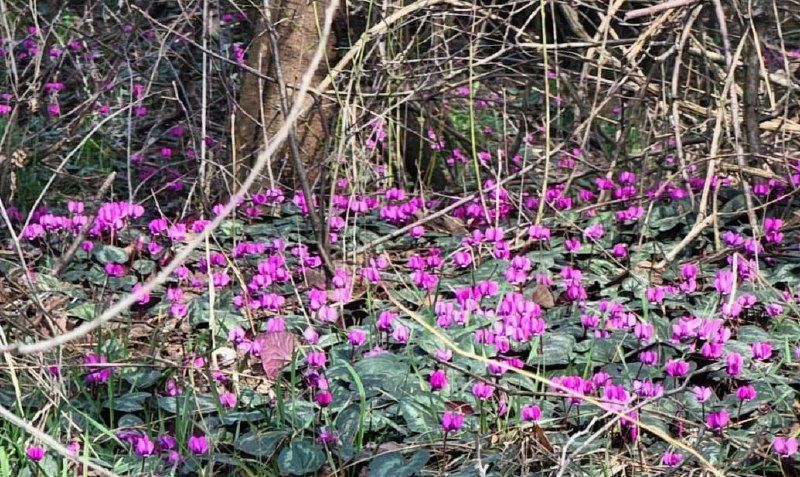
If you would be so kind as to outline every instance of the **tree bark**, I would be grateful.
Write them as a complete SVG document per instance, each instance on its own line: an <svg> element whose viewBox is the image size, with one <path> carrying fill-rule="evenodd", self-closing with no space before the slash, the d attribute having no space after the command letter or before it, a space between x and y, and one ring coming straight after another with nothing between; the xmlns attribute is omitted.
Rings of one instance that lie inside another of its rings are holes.
<svg viewBox="0 0 800 477"><path fill-rule="evenodd" d="M254 38L248 50L248 65L271 79L261 78L251 73L244 74L235 116L235 158L233 166L235 178L241 181L247 174L258 150L270 139L283 123L283 116L268 32L269 17L276 31L282 76L287 86L290 104L294 89L299 81L319 41L318 26L322 24L325 2L309 0L275 0L269 6L269 16L266 10L259 12ZM332 104L318 97L317 104L306 117L301 118L297 125L298 144L307 176L312 184L318 173L318 166L324 153L327 128L325 122L330 115ZM294 182L295 174L287 158L288 151L284 149L274 157L270 166L270 181ZM317 70L312 85L318 83L326 74L327 62L323 61L323 65ZM329 55L333 48L334 40L330 38L327 46Z"/></svg>

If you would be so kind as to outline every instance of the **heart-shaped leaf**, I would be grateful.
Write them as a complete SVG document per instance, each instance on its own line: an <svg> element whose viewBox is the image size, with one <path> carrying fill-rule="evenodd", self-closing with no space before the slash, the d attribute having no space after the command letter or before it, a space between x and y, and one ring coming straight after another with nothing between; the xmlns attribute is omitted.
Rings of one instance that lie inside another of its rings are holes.
<svg viewBox="0 0 800 477"><path fill-rule="evenodd" d="M265 374L269 379L273 380L277 378L283 368L291 361L295 345L295 339L293 334L287 331L268 332L260 338L263 344L261 355L262 359L262 364Z"/></svg>

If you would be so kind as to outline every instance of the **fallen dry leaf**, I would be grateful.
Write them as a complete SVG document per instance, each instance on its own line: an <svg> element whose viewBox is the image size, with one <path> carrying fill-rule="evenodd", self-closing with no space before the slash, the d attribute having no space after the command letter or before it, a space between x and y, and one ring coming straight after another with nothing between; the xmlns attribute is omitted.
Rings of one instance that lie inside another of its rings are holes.
<svg viewBox="0 0 800 477"><path fill-rule="evenodd" d="M284 366L290 362L295 348L295 339L293 334L287 331L265 333L261 339L263 342L263 351L261 352L262 364L265 374L269 380L273 380L277 378Z"/></svg>

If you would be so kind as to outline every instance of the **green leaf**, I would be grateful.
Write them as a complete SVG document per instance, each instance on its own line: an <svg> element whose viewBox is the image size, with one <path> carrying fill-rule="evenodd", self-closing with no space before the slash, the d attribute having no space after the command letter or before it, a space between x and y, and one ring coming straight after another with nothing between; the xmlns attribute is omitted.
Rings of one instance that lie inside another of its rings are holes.
<svg viewBox="0 0 800 477"><path fill-rule="evenodd" d="M405 459L399 452L395 452L378 456L369 464L368 477L410 477L419 473L427 462L430 456L428 452L424 451L418 451L412 455L409 459Z"/></svg>
<svg viewBox="0 0 800 477"><path fill-rule="evenodd" d="M135 412L144 410L143 402L152 395L151 393L145 392L132 392L116 397L112 402L110 400L106 402L106 407L110 407L117 411L126 412Z"/></svg>
<svg viewBox="0 0 800 477"><path fill-rule="evenodd" d="M82 320L87 321L94 319L97 314L97 303L91 302L83 302L76 306L71 308L67 312L67 316L74 317Z"/></svg>
<svg viewBox="0 0 800 477"><path fill-rule="evenodd" d="M541 354L537 340L532 342L533 349L531 358L528 360L528 364L535 365L564 365L569 364L575 347L575 338L567 334L550 334L546 333L543 337L544 341L544 345Z"/></svg>
<svg viewBox="0 0 800 477"><path fill-rule="evenodd" d="M294 475L298 476L305 475L315 472L321 468L325 461L325 454L323 448L310 439L304 438L300 438L292 441L289 446L285 447L280 453L277 460L280 472L285 475Z"/></svg>
<svg viewBox="0 0 800 477"><path fill-rule="evenodd" d="M207 394L195 396L191 394L185 394L178 396L159 396L157 399L159 407L165 411L173 414L182 413L185 411L190 412L208 413L217 410L217 403L213 395Z"/></svg>
<svg viewBox="0 0 800 477"><path fill-rule="evenodd" d="M400 404L400 412L406 422L408 429L414 433L421 434L429 432L438 428L438 422L437 417L432 414L425 406L411 400L403 400Z"/></svg>
<svg viewBox="0 0 800 477"><path fill-rule="evenodd" d="M289 431L272 431L261 434L248 433L242 436L234 442L234 448L239 451L257 457L269 458L273 453L281 441L289 435Z"/></svg>
<svg viewBox="0 0 800 477"><path fill-rule="evenodd" d="M94 248L94 256L102 264L112 263L121 264L128 262L129 256L125 250L121 248L109 245L102 245Z"/></svg>
<svg viewBox="0 0 800 477"><path fill-rule="evenodd" d="M162 376L162 372L158 370L153 370L139 369L132 372L125 373L123 376L126 381L130 384L133 389L141 389L150 387L158 381Z"/></svg>
<svg viewBox="0 0 800 477"><path fill-rule="evenodd" d="M132 267L134 270L143 275L149 275L153 273L155 269L155 262L151 260L143 259L138 259L133 262Z"/></svg>
<svg viewBox="0 0 800 477"><path fill-rule="evenodd" d="M303 429L309 427L313 421L315 410L314 405L306 400L296 399L297 400L288 401L285 405L284 411L287 422L294 428Z"/></svg>

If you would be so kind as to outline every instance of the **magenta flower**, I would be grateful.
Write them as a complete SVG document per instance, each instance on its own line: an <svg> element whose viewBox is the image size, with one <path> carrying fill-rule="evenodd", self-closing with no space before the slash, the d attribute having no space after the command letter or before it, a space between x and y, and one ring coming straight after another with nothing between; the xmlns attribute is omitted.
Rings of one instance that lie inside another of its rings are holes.
<svg viewBox="0 0 800 477"><path fill-rule="evenodd" d="M441 418L441 425L445 433L451 432L455 432L459 431L462 427L463 423L463 415L458 413L445 412Z"/></svg>
<svg viewBox="0 0 800 477"><path fill-rule="evenodd" d="M459 268L463 268L467 267L472 264L473 259L471 253L467 251L458 251L453 254L453 261L455 266Z"/></svg>
<svg viewBox="0 0 800 477"><path fill-rule="evenodd" d="M782 242L783 238L783 234L780 230L782 227L783 223L781 219L769 217L765 219L764 226L764 237L767 242L772 243L778 243Z"/></svg>
<svg viewBox="0 0 800 477"><path fill-rule="evenodd" d="M772 441L772 445L773 451L782 457L790 457L796 453L798 449L798 441L796 437L789 437L775 436Z"/></svg>
<svg viewBox="0 0 800 477"><path fill-rule="evenodd" d="M584 231L584 237L589 240L597 240L601 238L604 233L604 229L603 225L598 223L587 227Z"/></svg>
<svg viewBox="0 0 800 477"><path fill-rule="evenodd" d="M410 329L402 324L397 324L392 333L392 337L396 342L401 343L407 343L410 337Z"/></svg>
<svg viewBox="0 0 800 477"><path fill-rule="evenodd" d="M757 360L766 360L770 358L772 354L772 345L767 342L757 342L753 343L751 347L753 358Z"/></svg>
<svg viewBox="0 0 800 477"><path fill-rule="evenodd" d="M662 465L669 467L677 467L681 464L682 460L683 454L670 452L663 453L661 461Z"/></svg>
<svg viewBox="0 0 800 477"><path fill-rule="evenodd" d="M338 312L336 308L332 306L321 306L318 310L317 317L320 321L330 323L336 322L338 319Z"/></svg>
<svg viewBox="0 0 800 477"><path fill-rule="evenodd" d="M145 434L137 437L134 442L134 450L136 454L141 457L145 457L149 456L153 454L155 449L155 445L153 441Z"/></svg>
<svg viewBox="0 0 800 477"><path fill-rule="evenodd" d="M676 377L680 377L684 376L688 373L689 367L689 363L685 361L681 360L671 360L666 363L665 369L668 376Z"/></svg>
<svg viewBox="0 0 800 477"><path fill-rule="evenodd" d="M446 374L444 370L438 369L431 374L429 378L429 382L432 391L437 391L442 389L447 386L447 379Z"/></svg>
<svg viewBox="0 0 800 477"><path fill-rule="evenodd" d="M314 368L318 368L325 367L327 358L325 352L309 352L307 355L307 362L310 367Z"/></svg>
<svg viewBox="0 0 800 477"><path fill-rule="evenodd" d="M564 247L567 252L571 253L575 253L579 251L581 247L581 242L576 238L572 238L564 241Z"/></svg>
<svg viewBox="0 0 800 477"><path fill-rule="evenodd" d="M623 385L609 385L604 388L602 406L604 409L621 412L625 409L627 404L630 402L631 398L629 394Z"/></svg>
<svg viewBox="0 0 800 477"><path fill-rule="evenodd" d="M756 398L757 393L753 386L749 385L740 386L737 390L737 398L741 401L750 401Z"/></svg>
<svg viewBox="0 0 800 477"><path fill-rule="evenodd" d="M318 405L322 407L326 407L331 404L333 397L331 393L327 391L322 391L317 394L315 399Z"/></svg>
<svg viewBox="0 0 800 477"><path fill-rule="evenodd" d="M520 417L522 421L529 422L534 422L540 420L542 415L541 409L537 405L533 404L527 404L523 405L520 411Z"/></svg>
<svg viewBox="0 0 800 477"><path fill-rule="evenodd" d="M726 269L718 271L715 276L714 284L716 291L722 295L727 295L731 293L733 287L734 279L733 275L731 271Z"/></svg>
<svg viewBox="0 0 800 477"><path fill-rule="evenodd" d="M26 449L26 454L29 459L34 462L40 462L44 457L46 451L44 447L40 446L31 446Z"/></svg>
<svg viewBox="0 0 800 477"><path fill-rule="evenodd" d="M366 339L366 333L363 329L353 328L348 333L348 340L351 345L355 347L361 346L365 343Z"/></svg>
<svg viewBox="0 0 800 477"><path fill-rule="evenodd" d="M727 373L731 376L738 376L742 372L743 364L743 358L739 353L731 352L726 357L726 365Z"/></svg>
<svg viewBox="0 0 800 477"><path fill-rule="evenodd" d="M638 356L641 363L647 366L654 366L658 363L659 359L657 351L649 350L640 352Z"/></svg>
<svg viewBox="0 0 800 477"><path fill-rule="evenodd" d="M472 385L472 392L474 396L478 399L482 401L489 399L492 395L495 389L494 387L484 382L478 382Z"/></svg>
<svg viewBox="0 0 800 477"><path fill-rule="evenodd" d="M696 401L699 403L703 403L707 402L710 398L713 392L712 388L708 387L700 386L695 386L692 391Z"/></svg>
<svg viewBox="0 0 800 477"><path fill-rule="evenodd" d="M112 277L120 277L124 275L125 271L124 267L121 265L113 263L105 263L104 270L107 276Z"/></svg>
<svg viewBox="0 0 800 477"><path fill-rule="evenodd" d="M204 454L208 451L209 447L207 439L205 435L198 436L193 436L189 438L188 443L188 447L191 452L197 455Z"/></svg>
<svg viewBox="0 0 800 477"><path fill-rule="evenodd" d="M220 403L223 407L227 409L231 409L235 407L237 402L237 398L235 394L227 391L225 391L219 394L219 399Z"/></svg>
<svg viewBox="0 0 800 477"><path fill-rule="evenodd" d="M86 379L87 384L91 385L107 383L113 372L113 368L109 366L102 366L108 363L106 356L92 353L87 355L84 362L90 372L87 374Z"/></svg>
<svg viewBox="0 0 800 477"><path fill-rule="evenodd" d="M707 416L706 420L706 424L711 430L719 431L726 427L729 421L729 413L724 408L720 411L715 413L711 413Z"/></svg>
<svg viewBox="0 0 800 477"><path fill-rule="evenodd" d="M613 246L611 253L613 257L620 259L624 258L628 256L628 249L626 244L618 243Z"/></svg>

